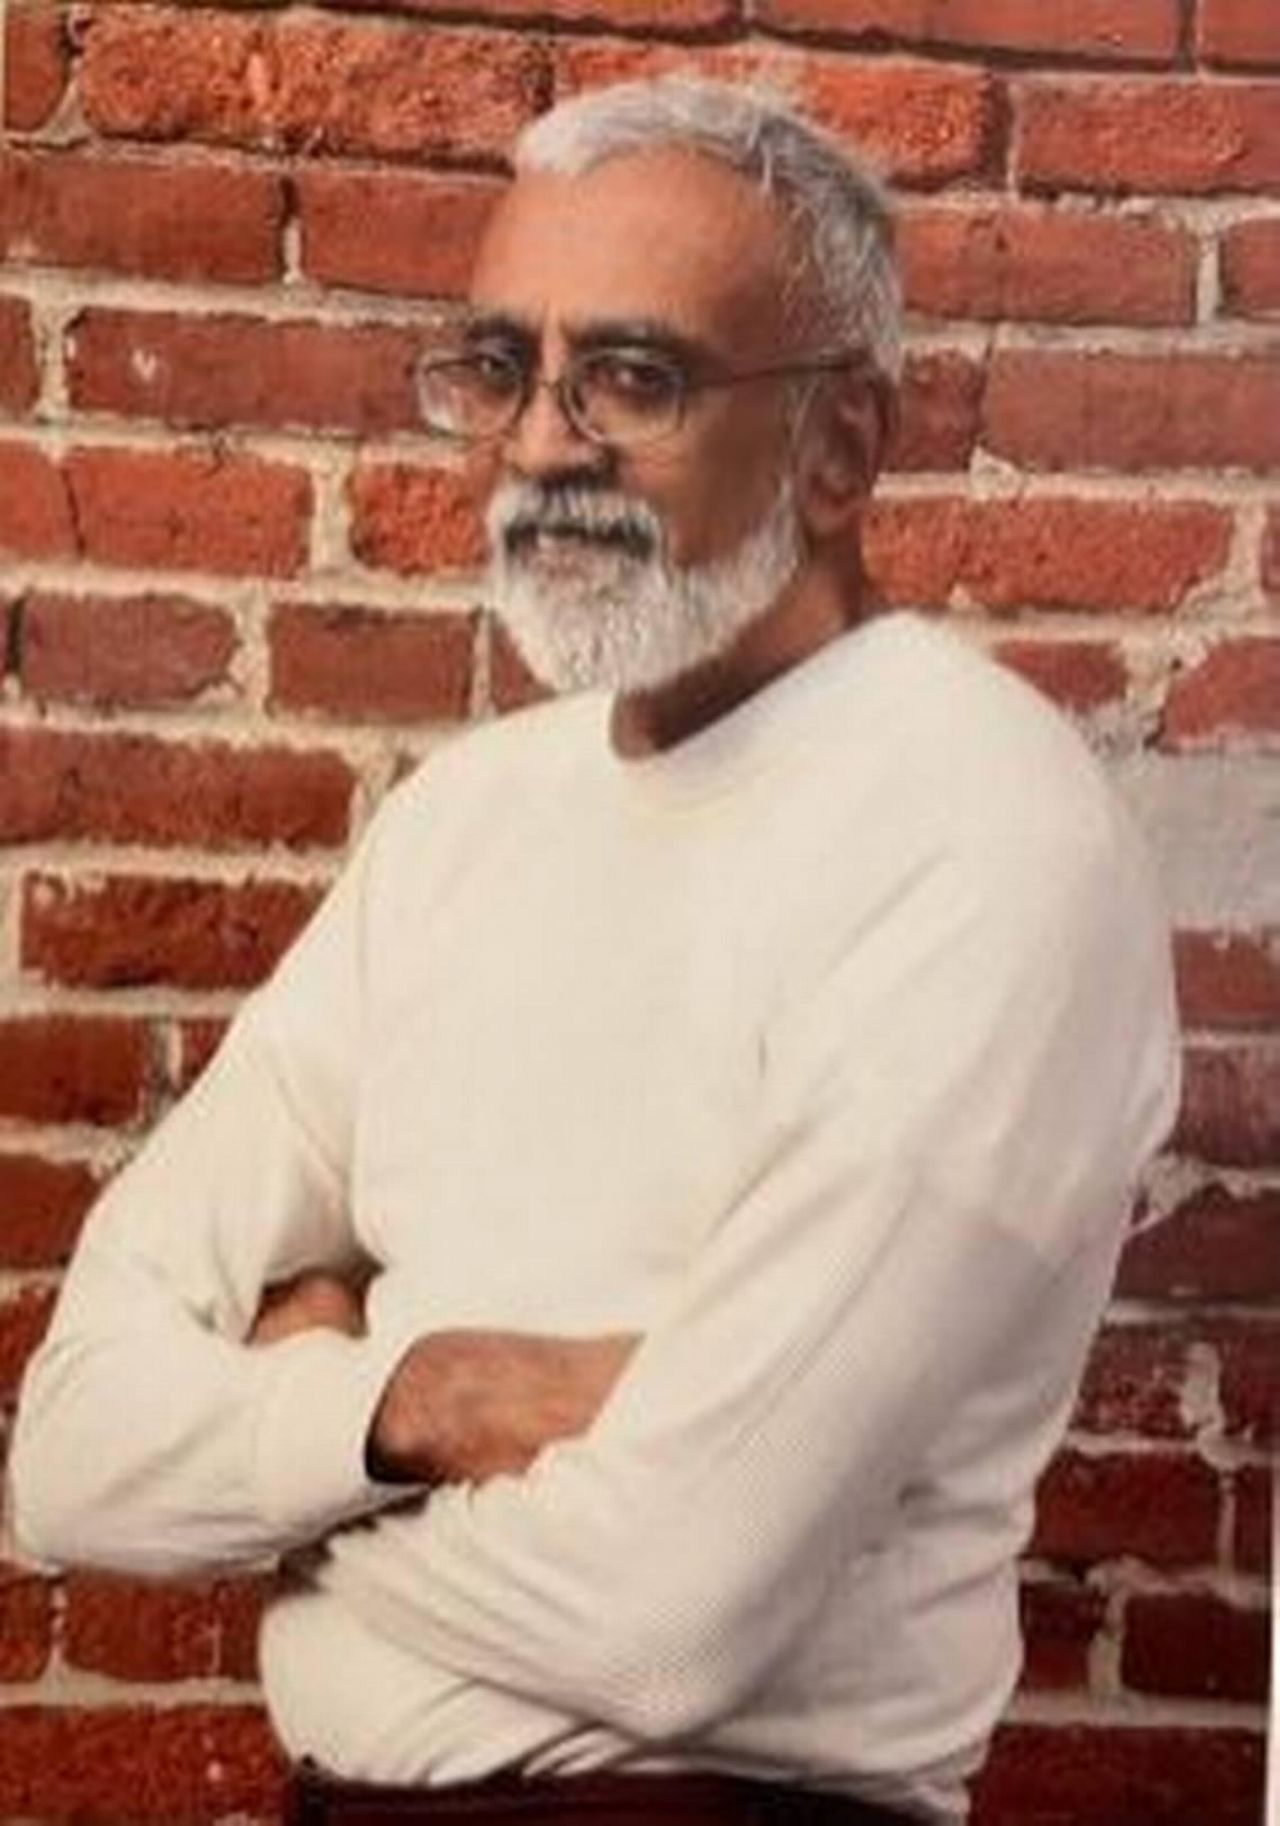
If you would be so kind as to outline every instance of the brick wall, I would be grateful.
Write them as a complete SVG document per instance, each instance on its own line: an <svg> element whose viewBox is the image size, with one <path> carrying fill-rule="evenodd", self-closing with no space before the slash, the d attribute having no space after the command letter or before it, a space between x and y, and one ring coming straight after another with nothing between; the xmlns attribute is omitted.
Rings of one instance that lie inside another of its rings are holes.
<svg viewBox="0 0 1280 1826"><path fill-rule="evenodd" d="M1025 1580L1028 1673L982 1791L980 1826L1255 1826L1261 1796L1269 1495L1264 1450L1280 1288L1280 9L1267 0L389 0L310 8L8 1L0 210L0 612L6 631L0 757L0 1403L8 1404L92 1192L206 1059L229 1010L299 928L357 828L395 774L465 720L523 701L529 685L478 609L476 529L444 458L414 433L410 374L437 301L457 294L512 131L551 98L608 77L675 66L769 77L880 160L905 196L903 247L913 329L905 424L870 534L873 565L889 598L936 609L1079 716L1153 831L1177 915L1189 1078L1180 1133L1149 1194L1168 1221L1134 1243L1065 1448L1047 1476ZM255 1587L238 1582L157 1590L84 1575L53 1586L0 1563L0 1816L107 1821L270 1818L279 1779L253 1686Z"/></svg>

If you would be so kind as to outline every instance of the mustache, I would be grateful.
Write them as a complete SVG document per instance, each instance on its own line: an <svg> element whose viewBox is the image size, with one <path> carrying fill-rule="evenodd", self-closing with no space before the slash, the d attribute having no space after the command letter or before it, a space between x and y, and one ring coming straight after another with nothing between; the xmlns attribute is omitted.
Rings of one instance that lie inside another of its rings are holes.
<svg viewBox="0 0 1280 1826"><path fill-rule="evenodd" d="M520 560L543 534L575 539L619 550L636 559L651 559L661 548L665 530L654 509L616 489L569 484L507 481L496 490L486 511L486 528L492 550L505 557Z"/></svg>

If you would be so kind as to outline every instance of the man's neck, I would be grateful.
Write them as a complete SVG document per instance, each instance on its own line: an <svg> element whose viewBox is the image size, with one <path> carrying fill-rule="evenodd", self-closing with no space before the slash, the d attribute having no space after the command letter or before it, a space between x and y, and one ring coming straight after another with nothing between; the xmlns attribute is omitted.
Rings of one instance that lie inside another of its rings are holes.
<svg viewBox="0 0 1280 1826"><path fill-rule="evenodd" d="M612 704L611 741L617 754L636 758L673 747L721 718L865 617L869 608L858 570L838 574L811 565L769 610L749 626L726 653L656 689L619 695Z"/></svg>

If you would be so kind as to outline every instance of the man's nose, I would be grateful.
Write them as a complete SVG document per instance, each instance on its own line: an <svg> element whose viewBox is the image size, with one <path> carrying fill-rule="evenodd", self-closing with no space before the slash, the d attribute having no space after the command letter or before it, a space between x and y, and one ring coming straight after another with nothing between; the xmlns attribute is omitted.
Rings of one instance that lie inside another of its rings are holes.
<svg viewBox="0 0 1280 1826"><path fill-rule="evenodd" d="M608 461L608 453L574 426L556 384L540 379L531 386L528 401L504 443L507 466L520 476L530 479L542 479L567 472L602 469Z"/></svg>

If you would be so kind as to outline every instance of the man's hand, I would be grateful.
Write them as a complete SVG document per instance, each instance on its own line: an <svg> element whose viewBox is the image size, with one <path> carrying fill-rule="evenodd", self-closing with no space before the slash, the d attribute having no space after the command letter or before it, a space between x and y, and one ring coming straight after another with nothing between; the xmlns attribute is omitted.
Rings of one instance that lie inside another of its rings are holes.
<svg viewBox="0 0 1280 1826"><path fill-rule="evenodd" d="M475 1330L432 1333L417 1340L400 1360L376 1411L366 1447L366 1465L374 1478L400 1482L483 1482L495 1474L523 1472L547 1444L587 1430L640 1339L632 1333L580 1338Z"/></svg>
<svg viewBox="0 0 1280 1826"><path fill-rule="evenodd" d="M306 1330L321 1328L333 1329L353 1337L364 1335L365 1325L362 1291L333 1273L312 1270L268 1291L262 1300L247 1339L250 1345L271 1344Z"/></svg>

